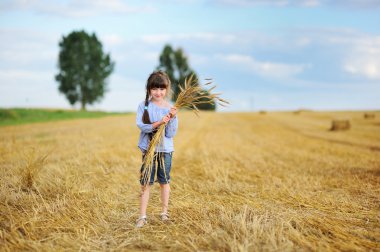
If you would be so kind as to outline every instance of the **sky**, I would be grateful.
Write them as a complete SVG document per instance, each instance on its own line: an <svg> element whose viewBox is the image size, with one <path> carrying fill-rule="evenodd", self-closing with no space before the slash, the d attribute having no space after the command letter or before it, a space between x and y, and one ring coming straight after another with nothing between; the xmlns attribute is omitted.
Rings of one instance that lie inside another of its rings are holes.
<svg viewBox="0 0 380 252"><path fill-rule="evenodd" d="M116 63L114 71L108 80L108 90L102 102L89 106L89 110L122 111L135 111L139 102L145 98L145 86L148 76L158 65L160 53L165 45L169 44L174 48L182 48L188 57L189 63L201 79L212 78L223 98L232 103L226 108L218 107L218 111L292 110L299 109L328 110L365 110L380 109L380 0L182 0L131 1L113 0L49 0L0 0L0 107L67 108L80 108L79 104L71 107L64 95L59 93L55 76L58 72L59 41L73 31L83 30L89 33L95 33L103 45L104 50Z"/></svg>

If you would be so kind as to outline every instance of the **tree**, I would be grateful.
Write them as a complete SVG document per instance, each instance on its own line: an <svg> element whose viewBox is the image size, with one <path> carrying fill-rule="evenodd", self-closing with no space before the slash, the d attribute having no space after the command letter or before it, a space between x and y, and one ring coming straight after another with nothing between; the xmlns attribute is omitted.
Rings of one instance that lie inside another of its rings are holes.
<svg viewBox="0 0 380 252"><path fill-rule="evenodd" d="M179 85L184 83L185 79L194 74L194 78L198 80L198 78L195 72L189 65L187 57L184 52L182 48L178 48L177 50L173 50L172 46L168 44L164 46L164 48L159 58L159 65L156 70L161 70L165 71L168 75L171 81L173 94L172 99L174 101L176 100L180 90ZM207 110L215 110L215 104L201 104L198 109Z"/></svg>
<svg viewBox="0 0 380 252"><path fill-rule="evenodd" d="M60 49L58 67L59 65L59 72L56 76L56 79L59 83L59 91L65 95L71 105L80 102L82 111L86 109L86 104L92 104L101 100L107 90L107 84L106 79L113 71L115 63L111 61L110 54L105 54L103 51L102 45L94 33L90 35L83 31L73 31L67 37L63 36L59 44Z"/></svg>

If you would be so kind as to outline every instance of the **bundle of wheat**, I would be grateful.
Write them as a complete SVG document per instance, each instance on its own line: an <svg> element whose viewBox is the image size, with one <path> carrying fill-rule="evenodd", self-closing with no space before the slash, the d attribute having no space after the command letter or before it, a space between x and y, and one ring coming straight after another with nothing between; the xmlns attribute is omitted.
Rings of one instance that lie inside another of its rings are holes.
<svg viewBox="0 0 380 252"><path fill-rule="evenodd" d="M216 101L220 106L225 106L230 103L220 97L221 93L211 93L217 87L215 85L208 89L200 85L198 80L192 75L188 78L186 78L183 86L179 86L180 92L174 105L178 110L185 108L189 109L195 112L196 115L198 115L199 110L197 106L201 104L215 104ZM165 129L165 124L162 124L157 131L151 140L146 153L145 157L143 161L143 169L141 175L143 181L145 186L150 177L154 162L156 160L159 162L163 162L163 160L156 158L157 154L155 151L156 147L163 144L163 137ZM203 85L206 86L213 84L211 79L206 79L207 83Z"/></svg>

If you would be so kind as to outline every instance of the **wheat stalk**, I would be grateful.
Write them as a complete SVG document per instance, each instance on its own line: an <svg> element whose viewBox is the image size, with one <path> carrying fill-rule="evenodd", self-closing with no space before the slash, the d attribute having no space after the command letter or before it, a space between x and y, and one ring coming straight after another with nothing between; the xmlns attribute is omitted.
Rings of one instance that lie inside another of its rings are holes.
<svg viewBox="0 0 380 252"><path fill-rule="evenodd" d="M37 175L46 163L48 157L50 153L43 155L38 154L33 148L32 153L28 155L27 159L27 163L24 170L22 170L21 175L21 180L22 190L28 191L34 188L35 178L36 180Z"/></svg>
<svg viewBox="0 0 380 252"><path fill-rule="evenodd" d="M192 75L188 78L186 78L183 87L180 84L180 92L174 105L178 110L181 109L186 108L191 110L198 116L199 109L198 109L197 105L204 104L215 104L215 100L220 106L225 106L230 103L220 97L221 93L211 93L216 88L216 84L207 89L200 85L198 79L194 78L194 75ZM162 162L162 160L157 160L157 154L155 151L156 146L163 146L163 139L166 123L159 126L156 132L150 142L145 156L143 162L143 169L141 173L141 177L144 182L145 187L150 179L154 161ZM207 83L203 86L208 86L212 84L212 79L206 79Z"/></svg>

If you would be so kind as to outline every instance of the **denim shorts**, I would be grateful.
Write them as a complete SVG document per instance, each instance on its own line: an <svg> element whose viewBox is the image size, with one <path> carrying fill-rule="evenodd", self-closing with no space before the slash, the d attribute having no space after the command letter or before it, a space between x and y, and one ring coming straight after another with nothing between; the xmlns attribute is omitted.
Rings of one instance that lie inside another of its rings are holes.
<svg viewBox="0 0 380 252"><path fill-rule="evenodd" d="M149 182L149 185L153 185L155 181L154 182L155 175L157 178L156 182L159 182L159 184L166 184L170 183L170 174L172 162L172 154L173 152L168 153L162 152L158 152L155 157L153 163L151 174ZM148 178L143 176L143 172L144 164L141 166L140 173L141 173L140 180L140 184L142 185L146 184ZM143 153L142 159L144 162L145 153Z"/></svg>

